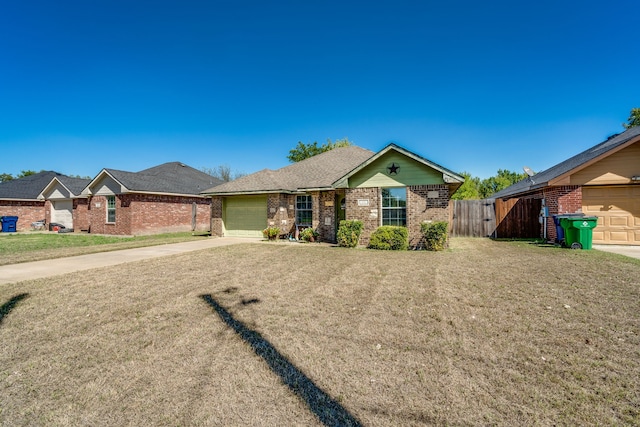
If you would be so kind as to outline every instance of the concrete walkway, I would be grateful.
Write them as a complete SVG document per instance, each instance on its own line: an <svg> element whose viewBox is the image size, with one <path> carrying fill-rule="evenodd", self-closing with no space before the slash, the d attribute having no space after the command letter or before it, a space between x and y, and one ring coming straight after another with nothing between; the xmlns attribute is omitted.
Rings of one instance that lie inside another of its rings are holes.
<svg viewBox="0 0 640 427"><path fill-rule="evenodd" d="M592 245L592 248L597 250L619 254L634 258L640 259L640 246L613 245Z"/></svg>
<svg viewBox="0 0 640 427"><path fill-rule="evenodd" d="M252 243L259 242L263 239L223 237L225 238L206 238L196 241L152 246L91 254L62 258L0 266L0 285L9 283L55 276L68 273L138 261L216 247L244 243Z"/></svg>

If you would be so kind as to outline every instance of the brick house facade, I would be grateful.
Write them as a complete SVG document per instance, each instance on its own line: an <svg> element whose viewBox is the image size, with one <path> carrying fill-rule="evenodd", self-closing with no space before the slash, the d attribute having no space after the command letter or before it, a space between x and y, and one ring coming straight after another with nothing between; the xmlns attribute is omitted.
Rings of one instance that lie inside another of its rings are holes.
<svg viewBox="0 0 640 427"><path fill-rule="evenodd" d="M395 145L391 144L376 154L358 147L347 147L329 151L276 171L264 170L218 187L204 193L210 195L212 200L211 223L212 234L220 236L241 235L260 236L261 228L279 227L282 234L295 233L298 202L300 196L308 213L308 201L312 201L310 226L316 230L321 241L335 243L340 219L361 220L364 225L359 244L368 245L371 234L385 222L390 208L384 206L383 193L388 194L391 188L399 197L400 222L408 228L410 247L418 248L423 245L421 223L427 221L449 221L449 196L463 183L463 178L446 169ZM231 215L243 216L248 209L255 213L253 222L250 217L239 221Z"/></svg>
<svg viewBox="0 0 640 427"><path fill-rule="evenodd" d="M0 200L0 216L17 216L18 220L16 224L16 231L25 231L31 229L31 223L44 219L46 214L45 211L45 201L31 201L9 200Z"/></svg>
<svg viewBox="0 0 640 427"><path fill-rule="evenodd" d="M540 199L548 211L546 230L541 227L541 236L546 236L548 240L556 241L557 235L553 215L571 213L581 213L589 217L597 217L597 226L592 230L593 244L609 244L636 245L640 244L640 127L633 127L598 144L564 161L496 193L492 196L503 200L526 199Z"/></svg>
<svg viewBox="0 0 640 427"><path fill-rule="evenodd" d="M77 204L79 218L86 211L86 221L79 220L91 233L121 235L142 235L190 231L199 232L209 232L211 225L212 199L198 194L210 184L219 184L221 181L178 162L171 162L135 173L108 169L104 169L89 183L83 193L89 199L86 205Z"/></svg>
<svg viewBox="0 0 640 427"><path fill-rule="evenodd" d="M124 235L142 235L190 231L204 232L209 231L210 223L211 203L210 199L199 197L184 197L164 195L130 194L115 195L115 221L110 223L107 219L107 196L92 196L86 208L90 233L99 234Z"/></svg>

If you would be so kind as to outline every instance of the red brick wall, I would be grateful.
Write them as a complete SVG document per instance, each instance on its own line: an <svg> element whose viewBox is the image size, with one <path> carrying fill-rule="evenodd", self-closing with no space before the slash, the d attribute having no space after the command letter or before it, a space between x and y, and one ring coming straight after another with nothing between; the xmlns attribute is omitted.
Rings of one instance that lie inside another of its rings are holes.
<svg viewBox="0 0 640 427"><path fill-rule="evenodd" d="M4 200L0 202L0 216L18 216L18 220L16 224L16 230L20 231L31 230L31 222L35 222L46 218L45 207L45 201L12 201Z"/></svg>
<svg viewBox="0 0 640 427"><path fill-rule="evenodd" d="M116 224L106 224L106 196L94 196L91 200L89 209L90 233L121 235L139 235L186 231L192 231L192 204L196 203L196 231L209 231L211 224L211 199L206 198L137 194L124 194L116 196Z"/></svg>
<svg viewBox="0 0 640 427"><path fill-rule="evenodd" d="M90 233L97 234L126 235L131 235L128 218L128 209L121 209L121 201L119 196L115 196L116 208L116 223L107 225L106 220L107 216L106 211L107 201L105 196L93 196L89 202L88 210L89 226Z"/></svg>
<svg viewBox="0 0 640 427"><path fill-rule="evenodd" d="M409 237L409 245L413 248L424 247L424 240L421 231L421 224L425 221L449 221L449 187L445 184L440 185L429 185L413 186L407 187L407 225Z"/></svg>
<svg viewBox="0 0 640 427"><path fill-rule="evenodd" d="M552 215L568 213L575 213L582 212L582 186L558 186L543 189L543 195L549 211L549 217L547 221L547 239L553 240L557 237L556 230Z"/></svg>
<svg viewBox="0 0 640 427"><path fill-rule="evenodd" d="M177 232L192 231L193 204L195 203L196 211L195 231L208 231L210 226L210 206L211 200L207 198L136 194L121 195L121 212L126 205L130 213L129 217L131 234L135 235L154 234L170 232Z"/></svg>
<svg viewBox="0 0 640 427"><path fill-rule="evenodd" d="M89 220L89 213L88 208L89 204L88 199L84 198L80 199L73 199L73 225L74 231L88 231L90 223Z"/></svg>

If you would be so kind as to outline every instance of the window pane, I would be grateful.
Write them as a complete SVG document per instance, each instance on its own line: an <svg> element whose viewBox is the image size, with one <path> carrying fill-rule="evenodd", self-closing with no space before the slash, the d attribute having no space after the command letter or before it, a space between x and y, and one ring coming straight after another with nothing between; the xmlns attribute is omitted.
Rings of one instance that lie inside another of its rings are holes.
<svg viewBox="0 0 640 427"><path fill-rule="evenodd" d="M116 219L116 209L115 196L107 196L107 222L110 223L115 223Z"/></svg>
<svg viewBox="0 0 640 427"><path fill-rule="evenodd" d="M406 188L387 188L382 190L382 225L406 226Z"/></svg>
<svg viewBox="0 0 640 427"><path fill-rule="evenodd" d="M296 223L300 225L312 225L312 197L309 195L303 195L301 196L296 196Z"/></svg>

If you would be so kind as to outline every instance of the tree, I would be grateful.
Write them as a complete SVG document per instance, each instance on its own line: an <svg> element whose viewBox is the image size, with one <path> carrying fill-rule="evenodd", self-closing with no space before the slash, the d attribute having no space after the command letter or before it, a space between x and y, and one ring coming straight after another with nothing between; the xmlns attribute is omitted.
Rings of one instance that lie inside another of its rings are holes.
<svg viewBox="0 0 640 427"><path fill-rule="evenodd" d="M225 165L219 165L213 168L202 167L201 171L205 173L223 181L224 182L228 182L239 178L246 175L244 172L232 171L229 165L223 164Z"/></svg>
<svg viewBox="0 0 640 427"><path fill-rule="evenodd" d="M22 170L20 173L16 178L23 178L38 173L32 170Z"/></svg>
<svg viewBox="0 0 640 427"><path fill-rule="evenodd" d="M5 173L1 173L0 176L0 182L2 182L9 181L13 179L13 177L11 174Z"/></svg>
<svg viewBox="0 0 640 427"><path fill-rule="evenodd" d="M297 146L289 151L288 160L293 163L301 161L321 153L329 151L336 148L354 145L345 137L344 139L340 139L333 142L329 138L324 145L319 146L317 142L309 143L306 144L300 141L298 142Z"/></svg>
<svg viewBox="0 0 640 427"><path fill-rule="evenodd" d="M497 175L483 180L480 185L480 198L484 199L489 197L496 192L508 187L513 184L520 181L528 175L525 173L520 173L514 172L504 169L498 169Z"/></svg>
<svg viewBox="0 0 640 427"><path fill-rule="evenodd" d="M629 129L636 126L640 126L640 108L632 108L630 112L629 118L627 119L627 123L622 124L625 129Z"/></svg>
<svg viewBox="0 0 640 427"><path fill-rule="evenodd" d="M462 172L460 175L464 177L465 181L451 197L451 199L456 200L467 200L480 199L480 188L481 182L478 177L472 177L470 173L466 172Z"/></svg>

